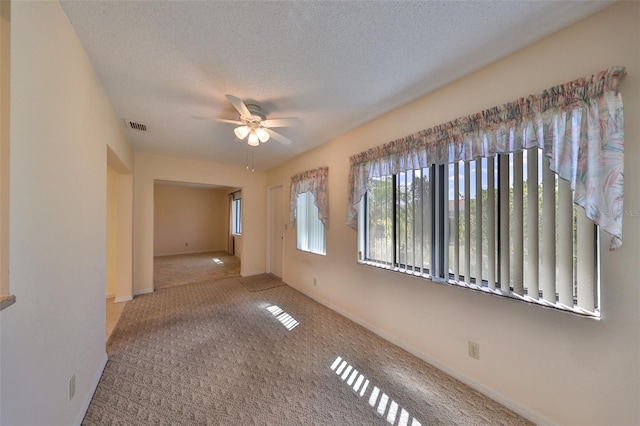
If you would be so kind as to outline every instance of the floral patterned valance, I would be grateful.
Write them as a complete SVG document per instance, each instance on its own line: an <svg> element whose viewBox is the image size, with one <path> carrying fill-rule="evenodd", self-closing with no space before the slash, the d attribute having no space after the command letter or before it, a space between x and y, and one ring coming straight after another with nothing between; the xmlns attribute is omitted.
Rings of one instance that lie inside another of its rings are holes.
<svg viewBox="0 0 640 426"><path fill-rule="evenodd" d="M291 176L290 199L290 222L294 223L296 219L297 203L298 195L307 192L312 193L315 199L314 203L318 209L318 219L327 227L329 223L328 179L329 167L321 167L319 168L310 170Z"/></svg>
<svg viewBox="0 0 640 426"><path fill-rule="evenodd" d="M511 153L534 147L542 147L545 155L550 158L551 170L561 178L569 181L574 192L574 202L585 209L587 217L612 236L611 249L621 247L622 240L624 140L623 105L618 86L626 74L624 67L613 67L594 75L551 88L539 94L530 96L431 128L365 151L351 157L350 164L347 224L357 230L357 205L367 190L369 178L423 168L435 164L445 164L493 156L498 153Z"/></svg>

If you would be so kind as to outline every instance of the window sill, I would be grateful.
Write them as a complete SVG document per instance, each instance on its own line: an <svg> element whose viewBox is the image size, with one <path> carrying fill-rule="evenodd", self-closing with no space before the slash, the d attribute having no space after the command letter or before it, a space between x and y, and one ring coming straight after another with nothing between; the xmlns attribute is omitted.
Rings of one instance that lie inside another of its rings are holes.
<svg viewBox="0 0 640 426"><path fill-rule="evenodd" d="M554 303L541 299L535 299L528 296L521 296L511 291L505 292L499 289L491 289L487 287L481 287L475 284L470 284L453 280L440 280L434 279L429 275L415 271L408 270L389 265L385 265L365 260L360 260L359 264L406 275L429 281L434 283L448 285L452 287L473 290L485 294L496 296L513 301L520 302L539 307L567 313L584 318L588 318L600 320L600 311L593 312L587 311L578 307L572 307L558 303Z"/></svg>
<svg viewBox="0 0 640 426"><path fill-rule="evenodd" d="M0 311L3 310L8 307L15 303L16 299L17 298L13 295L2 295L4 296L0 296Z"/></svg>
<svg viewBox="0 0 640 426"><path fill-rule="evenodd" d="M296 248L297 251L304 253L308 253L314 255L326 257L326 251L325 253L321 253L308 250L300 249L301 248Z"/></svg>

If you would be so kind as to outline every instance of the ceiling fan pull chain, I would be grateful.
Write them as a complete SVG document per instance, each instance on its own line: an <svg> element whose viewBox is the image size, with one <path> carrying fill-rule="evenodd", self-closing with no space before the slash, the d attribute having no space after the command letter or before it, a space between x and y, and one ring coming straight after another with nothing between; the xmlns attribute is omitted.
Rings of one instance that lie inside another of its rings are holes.
<svg viewBox="0 0 640 426"><path fill-rule="evenodd" d="M250 166L249 162L250 163L249 159L251 156L251 171L254 172L256 172L255 171L254 150L249 146L247 146L247 156L246 169L249 170Z"/></svg>

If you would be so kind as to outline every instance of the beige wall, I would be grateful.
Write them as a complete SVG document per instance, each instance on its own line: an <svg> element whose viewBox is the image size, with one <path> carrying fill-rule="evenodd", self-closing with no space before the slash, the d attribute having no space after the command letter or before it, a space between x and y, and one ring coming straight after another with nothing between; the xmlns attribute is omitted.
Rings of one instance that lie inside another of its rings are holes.
<svg viewBox="0 0 640 426"><path fill-rule="evenodd" d="M0 338L1 362L0 388L2 392L0 425L60 425L79 424L106 361L105 340L105 320L107 144L127 164L132 165L132 155L124 136L122 124L113 111L106 95L59 2L13 2L11 36L10 222L9 263L11 274L10 290L16 297L16 303L1 312ZM75 375L76 395L69 401L69 381Z"/></svg>
<svg viewBox="0 0 640 426"><path fill-rule="evenodd" d="M243 167L136 152L135 157L134 209L134 244L133 251L134 295L153 291L153 272L154 184L156 180L242 188L243 216L243 239L241 272L243 276L259 274L265 272L266 226L266 198L265 173L257 170L252 172Z"/></svg>
<svg viewBox="0 0 640 426"><path fill-rule="evenodd" d="M394 273L357 264L357 233L345 225L349 156L426 128L534 93L554 85L592 74L613 65L627 66L628 76L620 86L625 103L626 131L625 209L640 212L640 168L634 166L640 159L640 56L640 3L618 3L596 15L475 73L360 127L347 134L268 173L267 185L288 184L289 175L315 167L329 165L330 225L327 235L327 257L318 256L295 250L295 227L289 226L285 234L284 281L352 318L422 358L442 368L539 423L582 424L640 424L640 288L637 277L638 254L640 250L640 217L631 215L624 219L625 244L619 251L608 252L608 238L602 238L602 320L594 320ZM478 362L467 355L468 340L480 343L481 358Z"/></svg>
<svg viewBox="0 0 640 426"><path fill-rule="evenodd" d="M154 256L174 254L227 250L229 226L229 204L227 191L222 189L180 186L171 184L156 183L154 195Z"/></svg>

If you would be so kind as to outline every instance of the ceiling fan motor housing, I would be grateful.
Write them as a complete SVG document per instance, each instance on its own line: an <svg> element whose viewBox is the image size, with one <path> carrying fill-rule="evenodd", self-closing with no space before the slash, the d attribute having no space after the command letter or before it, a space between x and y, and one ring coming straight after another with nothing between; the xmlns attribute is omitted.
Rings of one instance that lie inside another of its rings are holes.
<svg viewBox="0 0 640 426"><path fill-rule="evenodd" d="M266 115L261 109L258 105L252 104L246 104L247 109L248 109L251 114L252 118L256 119L261 121L266 119Z"/></svg>
<svg viewBox="0 0 640 426"><path fill-rule="evenodd" d="M266 115L262 110L259 105L253 104L245 104L240 98L227 94L227 98L239 114L239 121L227 120L219 120L225 122L230 122L233 124L241 124L241 126L235 128L234 132L238 139L243 139L247 136L249 145L256 146L267 141L272 137L281 143L287 145L292 141L270 128L275 127L288 127L298 125L301 121L297 118L289 118L266 120Z"/></svg>

